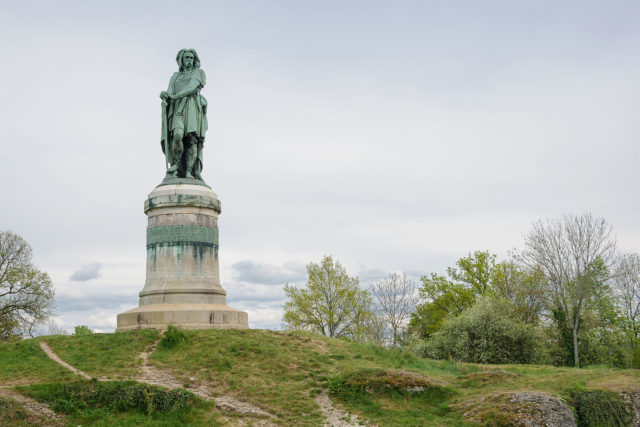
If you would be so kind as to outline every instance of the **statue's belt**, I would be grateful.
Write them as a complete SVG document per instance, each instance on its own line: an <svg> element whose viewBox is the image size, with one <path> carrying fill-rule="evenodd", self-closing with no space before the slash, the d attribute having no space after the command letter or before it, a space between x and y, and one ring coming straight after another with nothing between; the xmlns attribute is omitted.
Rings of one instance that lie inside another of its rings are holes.
<svg viewBox="0 0 640 427"><path fill-rule="evenodd" d="M180 116L182 115L184 108L185 105L188 99L192 97L194 98L194 100L198 101L200 96L199 92L190 95L182 98L180 99L178 105L177 103L177 108L175 108L175 115ZM202 109L202 106L200 102L199 104Z"/></svg>

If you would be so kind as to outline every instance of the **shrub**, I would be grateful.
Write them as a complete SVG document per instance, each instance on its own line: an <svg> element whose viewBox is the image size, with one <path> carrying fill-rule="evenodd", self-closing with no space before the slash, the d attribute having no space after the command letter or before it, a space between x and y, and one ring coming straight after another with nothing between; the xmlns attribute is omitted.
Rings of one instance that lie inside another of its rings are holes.
<svg viewBox="0 0 640 427"><path fill-rule="evenodd" d="M160 343L161 347L166 349L175 347L179 344L189 342L189 338L186 333L174 325L169 325Z"/></svg>
<svg viewBox="0 0 640 427"><path fill-rule="evenodd" d="M443 323L441 329L426 340L424 351L427 356L442 359L452 359L466 362L479 363L505 364L514 363L543 363L546 358L546 351L543 336L537 328L520 320L516 314L513 306L509 301L490 297L484 297L477 304L463 311L459 316L447 318Z"/></svg>
<svg viewBox="0 0 640 427"><path fill-rule="evenodd" d="M87 408L105 407L119 412L131 410L138 410L149 415L154 412L166 412L183 408L197 399L193 394L181 389L168 390L161 387L138 383L133 381L104 381L91 380L69 383L39 384L20 388L28 395L38 400L48 403L57 412L69 414L81 411Z"/></svg>
<svg viewBox="0 0 640 427"><path fill-rule="evenodd" d="M628 426L631 422L631 418L619 393L611 391L597 390L577 392L574 395L574 404L578 418L578 427L588 427L607 426L616 427Z"/></svg>
<svg viewBox="0 0 640 427"><path fill-rule="evenodd" d="M93 334L93 332L88 326L84 325L79 325L74 327L74 335L77 336L85 336Z"/></svg>

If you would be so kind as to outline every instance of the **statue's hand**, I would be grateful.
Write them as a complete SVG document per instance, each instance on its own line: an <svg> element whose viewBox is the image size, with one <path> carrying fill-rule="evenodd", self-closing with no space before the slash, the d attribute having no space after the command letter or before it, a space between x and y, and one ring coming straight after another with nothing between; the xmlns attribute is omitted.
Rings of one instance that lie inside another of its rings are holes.
<svg viewBox="0 0 640 427"><path fill-rule="evenodd" d="M160 98L164 100L167 100L165 99L169 98L169 96L167 92L166 91L162 91L160 94Z"/></svg>

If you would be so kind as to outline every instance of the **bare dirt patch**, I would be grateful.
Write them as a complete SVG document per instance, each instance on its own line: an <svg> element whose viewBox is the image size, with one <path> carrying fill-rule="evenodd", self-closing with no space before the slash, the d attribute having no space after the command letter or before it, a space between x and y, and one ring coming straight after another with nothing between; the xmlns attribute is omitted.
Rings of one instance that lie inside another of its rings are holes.
<svg viewBox="0 0 640 427"><path fill-rule="evenodd" d="M361 424L358 420L357 416L351 414L334 406L328 396L326 391L324 391L317 396L316 395L315 401L318 405L326 421L325 425L336 427L351 427L360 426Z"/></svg>

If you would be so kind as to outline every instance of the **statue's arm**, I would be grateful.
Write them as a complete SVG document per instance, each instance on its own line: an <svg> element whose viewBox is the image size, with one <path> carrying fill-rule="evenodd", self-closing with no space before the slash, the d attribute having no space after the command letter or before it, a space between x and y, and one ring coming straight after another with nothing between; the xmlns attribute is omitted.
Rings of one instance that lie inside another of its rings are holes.
<svg viewBox="0 0 640 427"><path fill-rule="evenodd" d="M174 73L171 78L169 82L167 90L160 93L160 98L165 99L172 99L173 93L173 83L178 73Z"/></svg>
<svg viewBox="0 0 640 427"><path fill-rule="evenodd" d="M188 96L196 92L201 85L199 81L195 79L191 79L187 86L178 92L172 95L170 93L170 96L174 99L182 98L183 97Z"/></svg>

